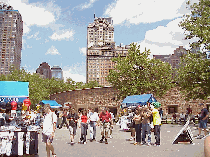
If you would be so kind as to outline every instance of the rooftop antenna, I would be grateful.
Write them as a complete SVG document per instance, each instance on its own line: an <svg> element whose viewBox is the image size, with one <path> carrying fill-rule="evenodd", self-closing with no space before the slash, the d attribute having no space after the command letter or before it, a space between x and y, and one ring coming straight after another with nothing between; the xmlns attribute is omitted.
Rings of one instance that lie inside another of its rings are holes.
<svg viewBox="0 0 210 157"><path fill-rule="evenodd" d="M95 18L95 8L94 10L94 20Z"/></svg>

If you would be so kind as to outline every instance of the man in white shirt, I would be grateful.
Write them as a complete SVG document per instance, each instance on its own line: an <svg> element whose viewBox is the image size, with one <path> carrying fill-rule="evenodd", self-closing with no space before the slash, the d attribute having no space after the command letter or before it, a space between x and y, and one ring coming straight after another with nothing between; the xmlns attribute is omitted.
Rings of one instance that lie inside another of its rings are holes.
<svg viewBox="0 0 210 157"><path fill-rule="evenodd" d="M94 139L95 141L96 135L96 124L99 120L99 117L97 112L96 111L96 107L95 110L92 108L91 108L89 113L88 116L90 123L90 141L91 143Z"/></svg>
<svg viewBox="0 0 210 157"><path fill-rule="evenodd" d="M55 113L50 110L50 106L49 104L45 104L44 106L44 110L45 114L43 124L43 129L42 133L43 137L43 142L47 144L46 145L47 157L50 157L50 151L52 151L52 156L55 157L56 157L56 155L54 151L54 147L52 146L53 138L55 135L55 131L56 127L57 117Z"/></svg>

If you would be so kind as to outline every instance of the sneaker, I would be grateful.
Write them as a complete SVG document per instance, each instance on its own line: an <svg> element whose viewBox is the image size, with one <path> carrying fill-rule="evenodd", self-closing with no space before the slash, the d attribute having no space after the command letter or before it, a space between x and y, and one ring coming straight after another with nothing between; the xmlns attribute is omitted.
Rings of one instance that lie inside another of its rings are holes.
<svg viewBox="0 0 210 157"><path fill-rule="evenodd" d="M103 139L102 140L101 138L100 143L103 143Z"/></svg>
<svg viewBox="0 0 210 157"><path fill-rule="evenodd" d="M113 138L110 134L110 139L112 139Z"/></svg>
<svg viewBox="0 0 210 157"><path fill-rule="evenodd" d="M83 142L83 144L87 144L87 142Z"/></svg>
<svg viewBox="0 0 210 157"><path fill-rule="evenodd" d="M151 143L147 143L147 146L151 146Z"/></svg>
<svg viewBox="0 0 210 157"><path fill-rule="evenodd" d="M108 144L108 142L106 138L105 140L105 144Z"/></svg>
<svg viewBox="0 0 210 157"><path fill-rule="evenodd" d="M130 140L131 142L133 139L133 137L131 137Z"/></svg>
<svg viewBox="0 0 210 157"><path fill-rule="evenodd" d="M146 142L142 142L142 145L146 145Z"/></svg>
<svg viewBox="0 0 210 157"><path fill-rule="evenodd" d="M194 138L198 139L201 139L202 136L201 135L196 135L198 136Z"/></svg>
<svg viewBox="0 0 210 157"><path fill-rule="evenodd" d="M56 154L52 154L52 157L56 157Z"/></svg>
<svg viewBox="0 0 210 157"><path fill-rule="evenodd" d="M160 147L160 145L155 144L152 146L159 147Z"/></svg>

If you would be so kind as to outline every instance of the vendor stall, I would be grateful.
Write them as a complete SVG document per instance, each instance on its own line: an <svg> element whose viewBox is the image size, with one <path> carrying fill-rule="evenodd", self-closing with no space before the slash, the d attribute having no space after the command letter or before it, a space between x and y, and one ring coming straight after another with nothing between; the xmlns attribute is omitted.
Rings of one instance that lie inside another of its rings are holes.
<svg viewBox="0 0 210 157"><path fill-rule="evenodd" d="M1 114L6 114L5 119L8 117L9 121L3 125L0 126L0 155L15 156L22 156L26 154L33 155L37 155L38 153L38 132L37 132L39 128L36 126L30 125L27 126L24 122L24 120L21 113L23 109L28 110L30 109L29 90L29 82L9 81L0 81L0 88L1 86L0 95L0 111L4 113Z"/></svg>
<svg viewBox="0 0 210 157"><path fill-rule="evenodd" d="M126 108L132 106L138 106L147 105L147 102L152 103L152 102L156 102L157 101L153 95L151 94L143 94L141 95L135 95L127 96L123 101L121 106L122 108Z"/></svg>

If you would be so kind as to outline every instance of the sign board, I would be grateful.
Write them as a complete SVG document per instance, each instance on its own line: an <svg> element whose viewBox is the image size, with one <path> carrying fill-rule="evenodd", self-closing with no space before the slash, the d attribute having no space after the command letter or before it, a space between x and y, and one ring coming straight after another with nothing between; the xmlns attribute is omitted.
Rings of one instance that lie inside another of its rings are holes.
<svg viewBox="0 0 210 157"><path fill-rule="evenodd" d="M29 97L29 82L10 81L0 81L0 88L1 86L0 95L0 102L5 102L5 103L14 101L17 102L22 102Z"/></svg>
<svg viewBox="0 0 210 157"><path fill-rule="evenodd" d="M193 135L189 126L189 121L190 123L189 118L188 120L181 130L179 132L172 143L172 144L176 144L188 142L191 144L194 142L192 142L193 140Z"/></svg>

